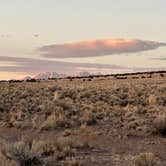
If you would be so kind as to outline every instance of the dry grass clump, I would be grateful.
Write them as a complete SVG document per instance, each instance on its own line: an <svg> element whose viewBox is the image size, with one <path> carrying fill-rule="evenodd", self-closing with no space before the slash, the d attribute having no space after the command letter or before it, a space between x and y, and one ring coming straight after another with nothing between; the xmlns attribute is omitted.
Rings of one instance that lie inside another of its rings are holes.
<svg viewBox="0 0 166 166"><path fill-rule="evenodd" d="M69 98L65 98L63 99L59 99L54 101L55 106L59 107L64 111L68 111L72 110L74 105L73 104L72 100Z"/></svg>
<svg viewBox="0 0 166 166"><path fill-rule="evenodd" d="M7 143L3 145L2 149L1 150L1 155L6 163L10 164L9 165L14 162L15 163L18 165L23 166L30 166L28 165L37 166L41 166L42 164L42 159L41 161L39 151L36 151L36 146L37 142L34 140L33 140L23 139L19 141L12 144Z"/></svg>
<svg viewBox="0 0 166 166"><path fill-rule="evenodd" d="M149 105L151 106L152 105L156 105L157 101L157 99L155 95L150 95L148 98Z"/></svg>
<svg viewBox="0 0 166 166"><path fill-rule="evenodd" d="M61 137L56 140L52 141L42 139L37 141L28 136L27 136L20 138L22 139L12 144L7 142L5 142L1 143L2 147L0 151L0 161L4 161L2 162L6 164L4 166L10 165L8 166L43 166L48 163L43 159L50 157L51 157L56 160L54 160L54 164L57 164L58 162L67 163L71 163L67 165L75 166L79 165L78 161L75 159L76 151L73 147L73 145L71 141L67 138Z"/></svg>
<svg viewBox="0 0 166 166"><path fill-rule="evenodd" d="M156 117L156 120L155 118L153 124L158 133L160 133L162 135L166 135L166 115L164 114L162 115L158 115L158 117Z"/></svg>
<svg viewBox="0 0 166 166"><path fill-rule="evenodd" d="M40 127L39 125L39 129L42 130L46 130L55 129L56 127L56 119L55 115L52 115L48 116L48 117L41 125Z"/></svg>
<svg viewBox="0 0 166 166"><path fill-rule="evenodd" d="M75 159L77 158L72 157L72 160L71 158L68 162L67 160L66 166L81 166L81 164L79 163L80 162Z"/></svg>
<svg viewBox="0 0 166 166"><path fill-rule="evenodd" d="M67 138L62 137L58 138L55 145L56 147L56 159L59 160L66 160L67 158L71 158L75 156L76 152L76 151L73 147L73 146L72 142Z"/></svg>
<svg viewBox="0 0 166 166"><path fill-rule="evenodd" d="M91 143L95 140L96 136L96 134L84 124L80 127L79 133L81 136L81 141L80 148L84 149L88 149L92 147Z"/></svg>
<svg viewBox="0 0 166 166"><path fill-rule="evenodd" d="M155 158L154 154L152 153L142 153L134 157L133 158L133 159L129 165L132 166L157 166L158 164L158 162Z"/></svg>
<svg viewBox="0 0 166 166"><path fill-rule="evenodd" d="M81 122L82 124L91 125L96 124L97 120L96 122L96 118L94 114L92 113L94 112L88 111L84 111L82 117L81 118Z"/></svg>
<svg viewBox="0 0 166 166"><path fill-rule="evenodd" d="M69 126L69 125L68 121L64 113L60 113L56 114L58 113L53 113L52 115L48 116L46 120L42 123L41 124L39 127L40 130L52 130L58 128L65 128Z"/></svg>

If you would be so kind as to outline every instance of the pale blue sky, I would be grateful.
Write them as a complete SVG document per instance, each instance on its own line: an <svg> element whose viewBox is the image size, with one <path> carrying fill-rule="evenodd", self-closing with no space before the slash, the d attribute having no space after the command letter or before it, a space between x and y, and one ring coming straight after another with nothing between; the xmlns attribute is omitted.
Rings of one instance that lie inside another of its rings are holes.
<svg viewBox="0 0 166 166"><path fill-rule="evenodd" d="M145 40L150 40L162 42L166 42L166 35L165 31L166 27L166 23L165 19L166 13L166 0L91 0L21 0L0 0L0 56L25 56L32 57L36 56L33 50L44 45L68 42L113 38L131 38ZM166 52L162 48L162 52L158 51L156 56L165 56ZM117 62L112 61L110 56L110 62L108 60L108 56L104 61L102 56L103 63L108 62L113 64ZM33 37L34 34L39 34L38 38ZM162 66L163 66L165 62L161 62ZM93 59L90 60L92 63ZM77 62L79 59L76 59Z"/></svg>

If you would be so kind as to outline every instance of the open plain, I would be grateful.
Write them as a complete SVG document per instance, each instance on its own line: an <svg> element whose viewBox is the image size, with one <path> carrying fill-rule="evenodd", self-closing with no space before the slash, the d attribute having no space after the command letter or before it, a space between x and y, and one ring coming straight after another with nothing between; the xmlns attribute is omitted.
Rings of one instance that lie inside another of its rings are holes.
<svg viewBox="0 0 166 166"><path fill-rule="evenodd" d="M0 82L0 166L55 166L59 165L74 166L94 166L98 166L102 165L109 166L162 166L166 165L166 94L166 73L160 73L146 74L141 74L91 77L85 78L75 78L48 80L43 80L31 82Z"/></svg>

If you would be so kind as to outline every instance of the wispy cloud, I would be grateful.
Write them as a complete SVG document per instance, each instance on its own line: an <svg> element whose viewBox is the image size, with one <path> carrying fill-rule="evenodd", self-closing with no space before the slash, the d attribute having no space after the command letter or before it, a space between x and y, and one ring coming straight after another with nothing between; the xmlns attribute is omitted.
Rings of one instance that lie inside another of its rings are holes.
<svg viewBox="0 0 166 166"><path fill-rule="evenodd" d="M6 62L10 62L9 64L5 66L5 65L0 66L0 71L3 72L8 72L27 73L35 73L44 72L46 71L51 72L55 71L60 73L64 73L68 74L77 72L85 70L90 72L93 71L110 71L110 73L113 71L132 71L144 71L159 70L163 70L163 68L145 68L139 67L141 68L135 68L122 66L110 64L102 64L92 63L94 64L88 63L78 63L64 62L39 59L27 58L12 57L8 57L0 56L0 61L1 63ZM10 65L10 63L14 64L16 65Z"/></svg>
<svg viewBox="0 0 166 166"><path fill-rule="evenodd" d="M158 58L153 58L153 60L157 60L166 61L166 57L162 57Z"/></svg>
<svg viewBox="0 0 166 166"><path fill-rule="evenodd" d="M51 71L49 72L56 71L61 73L74 72L79 71L81 67L82 68L95 68L100 69L104 68L109 69L129 69L126 67L116 65L106 64L99 64L93 63L95 64L85 63L76 63L66 62L54 61L38 59L17 57L8 57L0 56L0 61L3 62L11 62L15 64L16 65L0 66L0 71L17 72L36 72Z"/></svg>
<svg viewBox="0 0 166 166"><path fill-rule="evenodd" d="M166 43L155 42L153 41L136 40L124 39L109 39L105 40L98 40L86 41L70 43L58 44L56 44L44 46L38 49L39 53L44 57L51 58L63 58L82 57L91 57L109 55L127 53L134 53L144 51L152 50L162 46L166 46Z"/></svg>
<svg viewBox="0 0 166 166"><path fill-rule="evenodd" d="M13 37L9 34L0 34L0 37L3 38L10 38Z"/></svg>

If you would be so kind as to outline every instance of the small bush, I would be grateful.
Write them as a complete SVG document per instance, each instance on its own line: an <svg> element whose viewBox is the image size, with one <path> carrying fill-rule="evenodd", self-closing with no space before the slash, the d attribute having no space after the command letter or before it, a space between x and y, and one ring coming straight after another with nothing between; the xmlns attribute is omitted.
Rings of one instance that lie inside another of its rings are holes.
<svg viewBox="0 0 166 166"><path fill-rule="evenodd" d="M82 125L80 129L81 141L81 148L86 149L88 149L92 147L91 145L92 141L96 138L96 134L90 129L85 125Z"/></svg>
<svg viewBox="0 0 166 166"><path fill-rule="evenodd" d="M151 106L152 105L156 105L157 101L156 96L154 95L150 95L148 99L149 105Z"/></svg>
<svg viewBox="0 0 166 166"><path fill-rule="evenodd" d="M160 115L154 120L153 124L157 131L158 132L162 135L166 135L166 115Z"/></svg>
<svg viewBox="0 0 166 166"><path fill-rule="evenodd" d="M55 129L56 127L56 119L55 115L50 115L41 125L39 128L41 129L39 130L46 130Z"/></svg>
<svg viewBox="0 0 166 166"><path fill-rule="evenodd" d="M130 165L133 166L157 166L157 162L155 158L153 153L142 153L134 157Z"/></svg>
<svg viewBox="0 0 166 166"><path fill-rule="evenodd" d="M91 125L96 124L97 120L96 122L96 118L93 113L93 112L88 111L84 111L83 115L81 119L81 122L86 124L87 125Z"/></svg>
<svg viewBox="0 0 166 166"><path fill-rule="evenodd" d="M64 128L69 126L68 120L67 119L65 115L66 114L60 113L55 114L57 113L53 114L49 116L48 117L41 125L39 128L41 130L52 130L58 128Z"/></svg>
<svg viewBox="0 0 166 166"><path fill-rule="evenodd" d="M34 149L35 141L28 141L22 140L17 142L16 142L13 144L6 143L1 150L1 155L4 157L5 161L9 163L8 165L10 165L13 161L18 164L16 165L23 166L42 166L42 162L39 157L39 154L37 153L33 153Z"/></svg>
<svg viewBox="0 0 166 166"><path fill-rule="evenodd" d="M68 163L65 163L69 166L80 166L80 163L75 159L77 158L71 157L73 158L66 162Z"/></svg>
<svg viewBox="0 0 166 166"><path fill-rule="evenodd" d="M64 160L68 157L74 157L76 152L75 153L75 149L73 149L73 147L72 143L68 138L60 137L61 138L57 139L57 141L55 145L56 147L56 152L55 156L56 154L56 159L59 160Z"/></svg>

